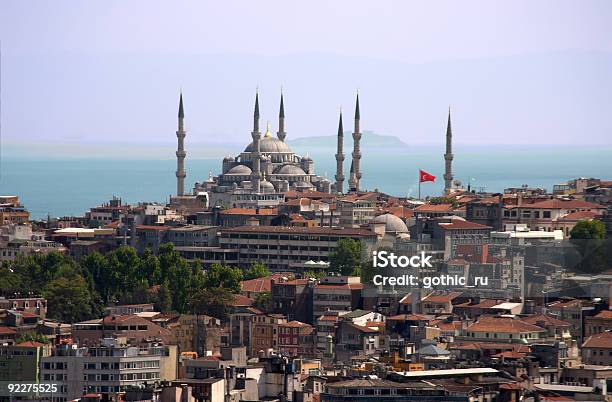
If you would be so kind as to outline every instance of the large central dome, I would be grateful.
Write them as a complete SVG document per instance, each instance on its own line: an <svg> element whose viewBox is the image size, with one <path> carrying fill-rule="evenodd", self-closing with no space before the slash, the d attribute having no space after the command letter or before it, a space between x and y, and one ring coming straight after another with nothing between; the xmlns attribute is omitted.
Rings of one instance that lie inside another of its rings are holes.
<svg viewBox="0 0 612 402"><path fill-rule="evenodd" d="M286 143L282 141L275 137L269 136L264 136L260 141L260 152L265 153L292 153L292 151ZM256 151L252 142L245 148L244 152L253 152Z"/></svg>
<svg viewBox="0 0 612 402"><path fill-rule="evenodd" d="M284 142L277 138L272 136L269 127L267 123L265 135L260 139L260 152L265 153L292 153L292 152L288 145ZM253 142L252 142L246 147L244 152L254 152L255 148Z"/></svg>

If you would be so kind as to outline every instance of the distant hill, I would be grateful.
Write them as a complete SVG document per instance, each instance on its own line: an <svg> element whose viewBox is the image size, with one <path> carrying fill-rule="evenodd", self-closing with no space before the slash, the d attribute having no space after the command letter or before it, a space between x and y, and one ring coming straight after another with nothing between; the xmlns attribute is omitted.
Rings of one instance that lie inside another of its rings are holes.
<svg viewBox="0 0 612 402"><path fill-rule="evenodd" d="M398 138L394 136L377 134L371 131L363 131L361 141L361 147L367 149L383 149L387 148L395 150L409 147L409 145ZM337 145L337 135L330 135L328 136L316 136L299 138L286 140L291 147L317 148L331 148L335 150ZM352 148L352 134L349 130L344 133L344 147L345 153Z"/></svg>

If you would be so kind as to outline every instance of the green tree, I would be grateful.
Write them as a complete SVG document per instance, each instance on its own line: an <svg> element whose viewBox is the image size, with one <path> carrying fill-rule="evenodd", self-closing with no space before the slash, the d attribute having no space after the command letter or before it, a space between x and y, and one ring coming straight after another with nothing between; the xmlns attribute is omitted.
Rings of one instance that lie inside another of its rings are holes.
<svg viewBox="0 0 612 402"><path fill-rule="evenodd" d="M167 281L161 284L158 291L156 296L155 307L156 311L167 312L171 311L172 307L172 297L171 293L170 288Z"/></svg>
<svg viewBox="0 0 612 402"><path fill-rule="evenodd" d="M254 305L259 309L266 313L271 311L272 301L272 296L271 292L261 292L256 295Z"/></svg>
<svg viewBox="0 0 612 402"><path fill-rule="evenodd" d="M230 309L234 301L234 296L229 289L223 288L205 288L200 290L191 297L190 303L192 310L195 314L202 314L207 315L221 319L227 319Z"/></svg>
<svg viewBox="0 0 612 402"><path fill-rule="evenodd" d="M337 272L343 275L351 275L356 269L360 269L362 253L362 242L349 238L343 238L338 241L336 249L330 253L329 259L330 261L330 271Z"/></svg>
<svg viewBox="0 0 612 402"><path fill-rule="evenodd" d="M86 282L82 276L78 275L70 277L60 277L53 280L44 287L42 294L47 300L48 312L48 316L63 322L73 323L91 318L93 309L91 296Z"/></svg>
<svg viewBox="0 0 612 402"><path fill-rule="evenodd" d="M579 255L579 259L575 265L579 271L590 274L596 274L608 271L612 268L612 241L606 238L606 228L602 221L596 220L587 221L583 220L576 224L570 233L570 241L574 246Z"/></svg>
<svg viewBox="0 0 612 402"><path fill-rule="evenodd" d="M571 239L604 239L606 236L606 228L604 223L598 220L582 220L577 223L572 229L570 233Z"/></svg>
<svg viewBox="0 0 612 402"><path fill-rule="evenodd" d="M247 270L244 276L244 279L247 280L265 277L270 276L271 274L268 268L265 264L261 263L253 263L250 268L251 269Z"/></svg>
<svg viewBox="0 0 612 402"><path fill-rule="evenodd" d="M31 342L35 342L44 343L42 344L50 343L50 340L42 334L38 332L34 331L27 331L19 336L15 341L16 343Z"/></svg>
<svg viewBox="0 0 612 402"><path fill-rule="evenodd" d="M316 271L311 270L304 272L303 277L306 278L319 279L325 276L326 274L326 272L322 270Z"/></svg>
<svg viewBox="0 0 612 402"><path fill-rule="evenodd" d="M228 290L233 293L239 293L241 288L240 284L242 280L242 271L238 268L232 267L227 265L223 265L218 263L214 263L209 267L204 276L204 287L209 288L223 288Z"/></svg>
<svg viewBox="0 0 612 402"><path fill-rule="evenodd" d="M434 205L447 204L451 204L453 208L454 208L458 207L459 203L458 202L455 198L449 197L433 197L429 199L429 203Z"/></svg>

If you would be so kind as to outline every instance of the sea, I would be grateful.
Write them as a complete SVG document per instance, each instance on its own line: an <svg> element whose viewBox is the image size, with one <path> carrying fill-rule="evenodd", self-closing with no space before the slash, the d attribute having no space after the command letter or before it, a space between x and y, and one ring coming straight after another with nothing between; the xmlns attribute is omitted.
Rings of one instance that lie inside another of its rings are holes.
<svg viewBox="0 0 612 402"><path fill-rule="evenodd" d="M4 154L0 162L0 195L18 195L34 219L75 215L83 215L89 208L106 202L114 196L122 199L124 203L151 202L165 202L176 191L175 160L122 159L106 158L52 158L13 157ZM560 146L540 146L534 147L499 146L492 148L465 147L454 151L453 171L455 179L477 191L499 192L509 187L529 186L552 190L553 185L580 177L592 177L612 179L612 147L587 148ZM418 173L420 168L437 177L435 182L421 184L421 197L441 195L443 186L444 159L440 150L425 148L408 152L389 149L362 150L362 188L381 191L392 195L417 197L419 192ZM218 158L186 160L186 189L191 189L194 182L206 180L210 174L216 175L220 172L222 155ZM336 163L332 152L314 149L309 153L315 162L315 172L333 181ZM345 173L347 179L350 166L350 152L346 152ZM294 149L299 154L304 150Z"/></svg>

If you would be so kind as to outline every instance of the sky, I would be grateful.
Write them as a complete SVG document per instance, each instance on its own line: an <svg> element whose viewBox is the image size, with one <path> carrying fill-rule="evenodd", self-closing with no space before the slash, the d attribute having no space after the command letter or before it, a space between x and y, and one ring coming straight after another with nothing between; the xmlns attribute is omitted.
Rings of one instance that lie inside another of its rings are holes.
<svg viewBox="0 0 612 402"><path fill-rule="evenodd" d="M362 129L396 136L411 145L443 143L448 107L452 109L454 138L457 145L612 145L612 5L610 1L521 0L513 1L319 1L297 2L269 0L253 1L16 1L0 0L2 144L30 149L46 148L55 152L84 152L104 154L127 150L137 152L139 145L171 146L176 140L176 112L179 91L184 91L187 134L186 145L238 143L249 143L255 89L259 87L263 125L268 119L275 132L280 89L284 92L288 138L335 134L339 109L343 108L348 130L356 92L360 92Z"/></svg>

